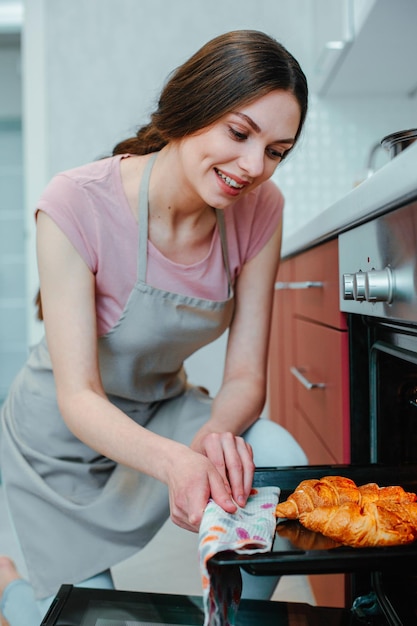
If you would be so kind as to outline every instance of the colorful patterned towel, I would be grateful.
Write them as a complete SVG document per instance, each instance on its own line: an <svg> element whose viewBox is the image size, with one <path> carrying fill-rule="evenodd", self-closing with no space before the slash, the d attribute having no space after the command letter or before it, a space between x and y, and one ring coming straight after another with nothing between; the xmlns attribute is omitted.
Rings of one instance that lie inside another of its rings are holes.
<svg viewBox="0 0 417 626"><path fill-rule="evenodd" d="M263 487L253 490L244 509L240 507L234 514L227 513L210 499L207 506L200 526L199 539L199 558L202 583L205 617L204 626L234 626L242 589L242 581L239 566L216 566L208 561L217 553L230 550L246 554L269 551L272 546L276 525L275 510L281 490L277 487Z"/></svg>

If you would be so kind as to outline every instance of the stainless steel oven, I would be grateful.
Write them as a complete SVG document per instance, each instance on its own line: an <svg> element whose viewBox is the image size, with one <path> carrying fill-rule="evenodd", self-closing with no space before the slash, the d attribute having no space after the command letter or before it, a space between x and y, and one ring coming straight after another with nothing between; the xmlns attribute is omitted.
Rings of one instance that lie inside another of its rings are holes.
<svg viewBox="0 0 417 626"><path fill-rule="evenodd" d="M391 483L396 484L398 472L414 472L417 459L417 201L409 202L339 235L340 309L347 313L349 334L351 454L351 464L365 463L394 467ZM407 597L417 597L417 570L411 562L401 575L384 576L384 589L391 598L398 594L399 587ZM365 577L356 575L352 580L353 594L359 596L368 584ZM413 623L417 623L417 615L413 615Z"/></svg>
<svg viewBox="0 0 417 626"><path fill-rule="evenodd" d="M401 207L339 235L339 269L341 276L340 309L348 314L350 363L352 462L366 462L396 465L417 462L417 201Z"/></svg>

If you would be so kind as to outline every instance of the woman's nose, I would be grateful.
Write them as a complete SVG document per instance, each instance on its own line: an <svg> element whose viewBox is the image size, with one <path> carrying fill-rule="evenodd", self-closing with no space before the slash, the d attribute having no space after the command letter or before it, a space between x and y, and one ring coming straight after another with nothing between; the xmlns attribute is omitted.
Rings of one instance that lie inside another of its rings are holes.
<svg viewBox="0 0 417 626"><path fill-rule="evenodd" d="M253 148L249 149L241 156L239 166L252 178L259 177L263 173L264 169L264 164L265 154L264 149L261 150Z"/></svg>

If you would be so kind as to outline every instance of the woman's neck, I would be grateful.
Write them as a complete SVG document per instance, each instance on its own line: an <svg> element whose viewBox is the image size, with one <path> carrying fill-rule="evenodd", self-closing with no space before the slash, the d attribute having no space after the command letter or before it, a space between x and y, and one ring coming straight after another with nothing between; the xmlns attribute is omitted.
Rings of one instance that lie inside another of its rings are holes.
<svg viewBox="0 0 417 626"><path fill-rule="evenodd" d="M174 151L170 151L164 148L158 155L153 166L149 186L149 194L148 198L149 208L148 236L154 246L165 256L175 262L187 265L195 263L206 257L210 248L216 221L215 210L191 195L180 183L182 176L174 157ZM145 165L149 156L140 156L122 160L122 181L131 210L138 220L138 192Z"/></svg>

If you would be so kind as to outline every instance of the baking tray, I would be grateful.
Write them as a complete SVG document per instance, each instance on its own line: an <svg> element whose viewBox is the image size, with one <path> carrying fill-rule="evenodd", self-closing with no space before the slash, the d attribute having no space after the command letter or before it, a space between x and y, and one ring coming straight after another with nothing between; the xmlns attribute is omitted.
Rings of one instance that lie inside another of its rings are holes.
<svg viewBox="0 0 417 626"><path fill-rule="evenodd" d="M318 574L364 572L403 570L407 560L412 559L416 563L417 555L417 541L407 545L376 548L355 548L343 546L334 547L335 544L321 535L302 528L300 522L279 522L285 524L297 534L301 535L307 548L298 547L291 539L281 537L277 531L271 552L248 555L239 554L235 552L222 552L212 557L211 562L218 565L226 566L239 565L250 574L263 575ZM417 465L390 466L374 464L368 465L322 465L279 468L260 468L255 471L254 486L266 486L275 485L281 488L280 501L284 501L302 480L320 478L330 475L338 475L350 478L358 485L375 482L381 486L394 485L401 485L404 489L417 493Z"/></svg>

